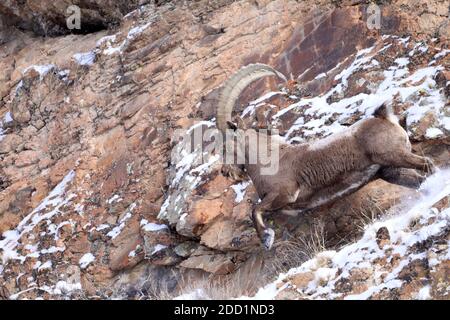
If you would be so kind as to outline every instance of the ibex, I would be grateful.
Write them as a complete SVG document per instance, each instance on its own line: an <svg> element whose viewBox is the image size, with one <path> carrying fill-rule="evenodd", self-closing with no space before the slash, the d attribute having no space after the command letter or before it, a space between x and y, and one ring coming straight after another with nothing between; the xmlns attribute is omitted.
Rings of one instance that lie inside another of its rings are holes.
<svg viewBox="0 0 450 320"><path fill-rule="evenodd" d="M378 178L412 188L418 188L425 177L412 169L432 172L434 167L432 162L429 158L416 155L411 152L411 145L406 132L400 125L397 118L386 104L382 104L374 112L372 117L360 120L345 130L316 141L295 145L280 142L281 139L271 138L271 147L279 147L279 157L278 172L274 175L261 175L261 163L244 163L243 168L252 181L261 201L255 205L252 211L252 219L259 237L266 249L270 249L274 240L274 231L266 226L263 219L265 213L285 209L302 211L312 209L328 203L358 190L372 180ZM238 128L231 121L231 115L234 105L242 91L252 82L265 76L276 76L286 81L285 77L268 65L260 64L251 64L241 69L230 78L224 85L219 98L217 110L217 127L223 132L228 129L234 129L239 140ZM238 147L245 148L246 153L257 152L255 148L242 141L237 141Z"/></svg>

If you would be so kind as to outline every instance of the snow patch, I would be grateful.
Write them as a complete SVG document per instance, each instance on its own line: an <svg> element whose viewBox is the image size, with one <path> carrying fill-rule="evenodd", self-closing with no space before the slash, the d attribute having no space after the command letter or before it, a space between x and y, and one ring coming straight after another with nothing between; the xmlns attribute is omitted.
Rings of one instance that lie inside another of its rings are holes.
<svg viewBox="0 0 450 320"><path fill-rule="evenodd" d="M48 64L46 65L33 65L26 68L22 73L24 74L30 70L32 69L36 71L39 75L40 76L40 80L42 80L46 74L55 68L56 68L56 66L52 64Z"/></svg>
<svg viewBox="0 0 450 320"><path fill-rule="evenodd" d="M165 245L160 244L156 244L151 254L149 255L152 256L157 253L167 248L167 246Z"/></svg>
<svg viewBox="0 0 450 320"><path fill-rule="evenodd" d="M15 229L6 231L3 234L3 240L0 240L0 249L2 261L4 265L8 260L13 259L19 260L24 263L26 257L22 256L16 249L20 243L20 239L26 234L33 230L35 226L44 220L49 220L54 216L62 213L61 208L69 203L75 196L74 193L64 197L66 189L75 176L75 171L71 170L63 179L37 207L21 221Z"/></svg>
<svg viewBox="0 0 450 320"><path fill-rule="evenodd" d="M237 184L231 186L231 187L234 191L236 195L235 200L236 203L240 203L244 198L246 189L249 185L251 183L248 181L244 181Z"/></svg>
<svg viewBox="0 0 450 320"><path fill-rule="evenodd" d="M113 239L115 239L121 232L125 227L126 223L126 221L130 219L132 215L132 211L135 209L136 205L136 203L132 203L127 209L127 210L124 216L118 221L120 223L115 227L112 230L106 234Z"/></svg>
<svg viewBox="0 0 450 320"><path fill-rule="evenodd" d="M429 128L426 130L425 137L429 139L434 139L443 136L444 134L440 129L436 128Z"/></svg>
<svg viewBox="0 0 450 320"><path fill-rule="evenodd" d="M73 55L73 57L78 64L84 66L89 66L93 65L96 57L96 55L94 51L88 51L90 52L81 53L77 53Z"/></svg>
<svg viewBox="0 0 450 320"><path fill-rule="evenodd" d="M80 258L79 263L81 269L84 269L88 267L88 265L94 261L95 261L95 256L91 253L86 253Z"/></svg>
<svg viewBox="0 0 450 320"><path fill-rule="evenodd" d="M144 231L150 232L154 232L162 230L168 230L168 226L164 224L158 224L149 222L145 219L142 219L140 223L141 226Z"/></svg>

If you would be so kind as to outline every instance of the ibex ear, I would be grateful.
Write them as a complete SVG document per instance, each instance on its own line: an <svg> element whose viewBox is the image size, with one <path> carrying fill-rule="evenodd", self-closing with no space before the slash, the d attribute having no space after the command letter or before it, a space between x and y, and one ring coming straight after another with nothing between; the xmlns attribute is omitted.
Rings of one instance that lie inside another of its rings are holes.
<svg viewBox="0 0 450 320"><path fill-rule="evenodd" d="M234 131L238 129L238 126L234 123L230 121L227 121L228 128L234 130Z"/></svg>

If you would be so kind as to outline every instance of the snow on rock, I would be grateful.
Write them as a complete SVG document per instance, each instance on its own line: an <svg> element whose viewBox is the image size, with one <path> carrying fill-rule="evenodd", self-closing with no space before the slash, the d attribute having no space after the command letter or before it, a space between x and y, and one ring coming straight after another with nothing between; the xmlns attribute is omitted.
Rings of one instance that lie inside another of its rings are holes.
<svg viewBox="0 0 450 320"><path fill-rule="evenodd" d="M29 288L16 293L8 297L11 300L16 300L20 298L24 294L30 291L35 291L33 290L45 292L52 295L57 295L61 296L68 295L73 292L82 290L82 287L80 283L72 283L62 280L60 280L53 286L44 285L39 287L34 284Z"/></svg>
<svg viewBox="0 0 450 320"><path fill-rule="evenodd" d="M111 204L115 202L119 202L122 201L122 200L119 195L116 194L114 195L109 199L107 201L108 204Z"/></svg>
<svg viewBox="0 0 450 320"><path fill-rule="evenodd" d="M88 267L95 259L94 255L91 253L86 253L81 257L79 261L79 266L80 264L81 269L84 269Z"/></svg>
<svg viewBox="0 0 450 320"><path fill-rule="evenodd" d="M167 248L167 246L165 245L160 244L156 244L156 245L150 255L153 255Z"/></svg>
<svg viewBox="0 0 450 320"><path fill-rule="evenodd" d="M13 121L13 119L11 114L12 113L8 111L5 115L3 121L3 123L9 123Z"/></svg>
<svg viewBox="0 0 450 320"><path fill-rule="evenodd" d="M430 290L431 289L429 285L427 285L420 289L416 297L417 300L427 300L431 299Z"/></svg>
<svg viewBox="0 0 450 320"><path fill-rule="evenodd" d="M106 36L97 41L95 51L100 52L105 55L113 55L117 54L121 55L128 45L137 38L142 33L151 26L156 18L156 16L151 16L148 21L144 21L137 25L131 28L126 35L122 35L119 33L110 36ZM119 38L124 39L118 45L114 46L114 45ZM102 47L107 47L102 50L98 49Z"/></svg>
<svg viewBox="0 0 450 320"><path fill-rule="evenodd" d="M158 215L158 219L165 220L171 224L175 224L179 221L182 214L187 205L185 199L198 187L204 183L204 177L218 164L219 156L205 150L202 143L195 142L195 144L191 144L191 136L203 135L205 130L216 125L213 121L200 121L193 125L178 136L173 138L176 143L172 151L171 156L172 166L169 173L169 187L168 194L162 206Z"/></svg>
<svg viewBox="0 0 450 320"><path fill-rule="evenodd" d="M24 69L22 73L24 74L30 70L32 69L36 71L39 75L40 76L40 80L42 80L46 74L55 68L56 68L56 66L52 64L48 64L46 65L34 65L30 66L25 69Z"/></svg>
<svg viewBox="0 0 450 320"><path fill-rule="evenodd" d="M11 116L9 111L5 116L3 120L4 121L0 121L0 141L2 141L5 135L6 131L3 126L7 123L10 122L9 119ZM12 121L12 118L11 119Z"/></svg>
<svg viewBox="0 0 450 320"><path fill-rule="evenodd" d="M75 176L75 171L71 170L62 180L38 206L21 221L15 229L7 231L2 234L3 238L0 242L0 256L3 264L12 259L24 262L27 257L19 253L17 249L25 235L29 233L42 221L50 221L53 217L62 213L61 208L69 203L75 197L75 194L66 194L66 189Z"/></svg>
<svg viewBox="0 0 450 320"><path fill-rule="evenodd" d="M271 299L280 298L284 295L304 299L341 299L356 300L385 297L391 293L406 294L411 288L406 275L411 265L416 265L420 266L430 264L432 273L440 263L448 263L448 259L443 252L435 257L436 252L434 247L426 247L426 243L432 239L438 237L445 238L450 229L450 207L445 207L440 210L436 208L442 200L450 197L450 169L444 169L429 177L421 187L419 199L415 200L404 199L402 204L388 214L382 219L367 226L361 239L336 251L328 251L320 253L314 258L305 262L300 266L280 275L278 279L262 288L251 298L258 299ZM417 280L422 281L427 285L417 288L414 298L419 299L430 299L430 277ZM383 243L377 237L377 232L382 228L387 228L390 238ZM421 262L429 259L431 252L434 258L427 262ZM350 290L348 284L353 284Z"/></svg>
<svg viewBox="0 0 450 320"><path fill-rule="evenodd" d="M429 139L433 139L444 135L444 134L441 129L435 128L429 128L426 130L425 137Z"/></svg>
<svg viewBox="0 0 450 320"><path fill-rule="evenodd" d="M93 51L88 51L90 52L81 53L77 53L73 55L74 60L75 58L76 63L82 66L88 66L93 65L96 57L96 53Z"/></svg>
<svg viewBox="0 0 450 320"><path fill-rule="evenodd" d="M39 271L47 269L52 269L52 262L53 261L49 260L44 263L39 265L38 270Z"/></svg>
<svg viewBox="0 0 450 320"><path fill-rule="evenodd" d="M135 249L129 252L128 256L129 258L133 258L136 257L138 251L141 251L141 245L137 245Z"/></svg>
<svg viewBox="0 0 450 320"><path fill-rule="evenodd" d="M116 35L113 35L109 36L105 36L99 39L96 43L96 47L100 47L101 46L105 43L110 43L115 41L116 39Z"/></svg>
<svg viewBox="0 0 450 320"><path fill-rule="evenodd" d="M111 237L113 239L117 237L125 227L127 220L128 220L132 217L132 213L134 209L135 209L137 205L136 203L132 203L127 209L124 215L119 219L118 223L112 230L107 233L107 236Z"/></svg>
<svg viewBox="0 0 450 320"><path fill-rule="evenodd" d="M314 97L303 98L281 109L272 116L272 125L276 127L280 126L282 117L289 113L293 113L296 118L291 127L286 130L284 137L286 141L292 143L325 136L343 130L347 121L356 115L360 118L369 117L378 106L385 102L390 104L396 101L402 104L411 104L405 112L408 132L411 135L417 134L418 128L417 124L426 114L433 113L438 120L437 124L439 128L447 130L449 118L445 112L446 98L442 88L438 87L434 78L436 74L444 69L442 65L422 66L416 69L410 68L410 59L416 54L424 53L425 47L422 43L416 44L414 49L406 56L398 57L392 61L390 67L382 66L377 62L383 58L378 56L391 45L405 40L393 37L385 38L386 45L382 49L377 51L375 46L358 51L349 66L345 67L341 63L340 72L333 78L337 83L329 91ZM362 84L368 86L365 91L354 94L348 89L349 83L357 72L365 71L382 75L381 81L379 78L369 83L363 80ZM252 106L251 104L244 110L249 110ZM249 111L244 115L250 115Z"/></svg>
<svg viewBox="0 0 450 320"><path fill-rule="evenodd" d="M281 91L277 91L273 92L270 92L265 94L259 98L250 102L248 106L244 109L240 117L244 117L250 114L254 114L255 110L259 107L265 104L264 102L275 96L280 95L286 95L286 93Z"/></svg>
<svg viewBox="0 0 450 320"><path fill-rule="evenodd" d="M133 39L136 37L148 28L152 23L152 21L148 22L143 25L141 25L131 28L127 35L127 39Z"/></svg>
<svg viewBox="0 0 450 320"><path fill-rule="evenodd" d="M238 203L239 203L244 199L245 193L246 188L249 186L250 182L251 181L244 181L237 184L231 186L231 187L234 191L236 195L235 202Z"/></svg>
<svg viewBox="0 0 450 320"><path fill-rule="evenodd" d="M143 230L149 232L153 232L163 230L167 230L168 228L168 226L164 224L160 224L148 222L146 219L142 219L140 223L141 226Z"/></svg>

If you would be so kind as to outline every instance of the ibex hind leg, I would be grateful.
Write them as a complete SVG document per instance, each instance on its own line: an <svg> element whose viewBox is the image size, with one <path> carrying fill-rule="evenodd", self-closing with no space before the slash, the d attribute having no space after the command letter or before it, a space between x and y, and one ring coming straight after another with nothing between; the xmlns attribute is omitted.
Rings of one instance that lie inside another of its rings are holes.
<svg viewBox="0 0 450 320"><path fill-rule="evenodd" d="M252 213L252 219L259 238L266 249L269 250L272 246L274 241L275 235L274 231L270 228L266 227L263 217L264 213L280 209L295 201L288 193L281 190L277 190L276 192L272 192L268 194L263 198L261 202L256 205L255 206Z"/></svg>
<svg viewBox="0 0 450 320"><path fill-rule="evenodd" d="M426 178L426 177L418 173L415 169L403 168L385 167L380 170L377 175L380 178L390 183L396 184L402 186L415 189L418 189L422 183Z"/></svg>

